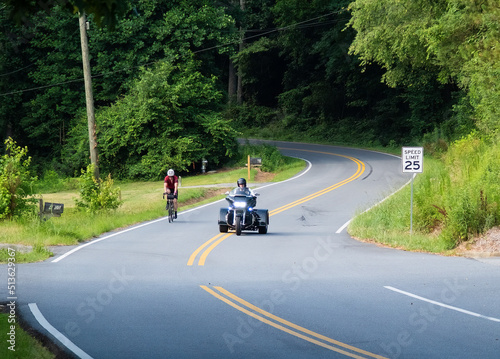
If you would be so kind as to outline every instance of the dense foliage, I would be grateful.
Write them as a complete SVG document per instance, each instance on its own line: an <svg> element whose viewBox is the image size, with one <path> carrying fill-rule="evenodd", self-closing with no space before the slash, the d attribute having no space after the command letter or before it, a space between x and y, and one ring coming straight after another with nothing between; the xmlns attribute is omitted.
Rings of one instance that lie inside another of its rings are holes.
<svg viewBox="0 0 500 359"><path fill-rule="evenodd" d="M408 87L415 85L412 73L424 73L441 82L455 84L467 91L464 98L473 106L478 124L485 132L490 133L500 130L499 116L500 90L497 85L500 71L500 7L495 0L480 1L460 0L404 0L395 2L390 0L356 0L350 6L352 13L350 24L356 31L356 36L351 46L351 52L357 55L365 65L373 61L382 65L386 71L382 78L391 86L402 84Z"/></svg>
<svg viewBox="0 0 500 359"><path fill-rule="evenodd" d="M81 122L85 115L85 98L82 69L78 18L57 6L50 9L49 15L44 11L36 13L22 27L15 27L9 19L7 10L0 8L0 67L0 96L7 101L0 101L0 129L3 135L10 135L29 148L37 172L41 174L45 168L53 168L64 175L75 175L88 164L87 160L79 161L68 155L77 152L83 155L89 144L81 142ZM96 27L91 16L88 30L95 103L97 110L111 106L122 97L127 95L143 72L140 67L153 68L157 62L168 62L174 66L184 66L195 59L200 66L189 68L203 77L221 76L221 69L217 64L227 60L227 45L233 37L233 20L211 2L151 0L127 2L127 13L117 23L114 29ZM211 156L217 159L214 163L225 160L219 154L225 154L223 148ZM213 96L215 106L222 103L222 96ZM215 119L209 127L214 129L219 127L219 121ZM182 83L170 84L182 92ZM200 160L194 157L183 159L190 163ZM106 139L98 138L99 145L105 146ZM220 91L221 85L217 82L214 91ZM149 121L156 121L162 117L154 117Z"/></svg>
<svg viewBox="0 0 500 359"><path fill-rule="evenodd" d="M9 6L10 15L9 17L18 23L22 23L26 18L26 14L37 12L41 10L48 11L55 3L65 8L68 13L85 12L95 16L99 24L103 22L111 27L115 25L117 16L122 15L126 10L126 4L124 1L116 0L39 0L35 1L27 0L3 0L1 1Z"/></svg>
<svg viewBox="0 0 500 359"><path fill-rule="evenodd" d="M97 114L97 120L100 124L99 129L99 137L101 141L101 166L118 177L140 179L156 179L164 177L169 168L186 171L193 162L200 163L204 158L214 167L221 164L223 159L234 156L237 149L236 134L227 120L223 120L215 109L221 95L215 88L215 79L205 77L197 70L194 62L175 66L167 62L160 62L150 70L145 70L140 79L132 87L130 92L111 106ZM81 159L86 153L79 153ZM83 133L82 142L86 139Z"/></svg>
<svg viewBox="0 0 500 359"><path fill-rule="evenodd" d="M113 186L114 182L109 174L106 179L96 179L93 174L94 172L93 165L89 165L86 170L82 170L82 173L80 177L80 198L76 200L76 204L79 209L84 210L90 213L96 213L104 211L116 210L121 204L120 195L120 189Z"/></svg>
<svg viewBox="0 0 500 359"><path fill-rule="evenodd" d="M22 148L17 145L15 141L10 138L5 141L6 149L6 154L0 157L0 219L9 219L21 215L24 211L33 209L30 205L37 201L31 197L33 184L35 180L30 174L29 167L31 159L27 154L28 150L26 147Z"/></svg>
<svg viewBox="0 0 500 359"><path fill-rule="evenodd" d="M209 118L214 120L212 128L224 129L216 105L223 105L227 98L223 96L231 78L229 56L236 67L241 83L242 106L228 107L226 117L242 128L267 128L267 136L277 136L290 131L304 133L307 137L330 142L375 145L417 144L429 132L447 141L458 139L478 126L483 133L494 134L498 128L498 66L499 10L495 1L431 0L410 1L318 0L307 2L296 0L262 0L247 2L242 9L238 1L140 0L120 2L122 8L113 8L113 16L118 15L112 28L95 26L94 12L90 11L88 30L95 102L99 116L104 118L119 110L121 120L139 110L124 108L131 100L142 77L160 70L156 64L168 62L171 67L184 67L205 79L214 77L211 87L214 94L201 93L213 102ZM11 21L11 10L24 9L21 5L5 1L0 13L0 96L0 129L5 138L10 136L29 148L38 174L48 167L71 176L87 165L83 125L85 108L77 18L65 5L78 2L61 1L38 12L32 9L20 27ZM112 163L117 151L116 143L110 143L109 122L98 121L100 155L103 167L131 166L136 169L118 171L124 176L138 177L144 173L139 168L148 162L180 157L170 164L182 168L209 155L189 146L189 152L183 149L193 133L187 127L193 119L187 119L182 130L173 132L169 144L179 142L180 151L142 159L146 151L144 143L125 160L123 154ZM164 121L158 128L164 127L169 121L155 113L149 118L136 119L142 123ZM218 164L233 151L229 148L220 150L210 163ZM147 148L154 148L159 138L151 138ZM103 2L94 1L96 12ZM126 118L131 124L136 118ZM181 81L176 87L187 85Z"/></svg>

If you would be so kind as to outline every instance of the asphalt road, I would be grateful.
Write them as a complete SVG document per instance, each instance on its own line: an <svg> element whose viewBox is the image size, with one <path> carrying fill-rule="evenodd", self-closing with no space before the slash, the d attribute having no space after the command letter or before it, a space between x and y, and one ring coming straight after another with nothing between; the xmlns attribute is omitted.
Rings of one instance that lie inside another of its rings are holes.
<svg viewBox="0 0 500 359"><path fill-rule="evenodd" d="M250 232L218 234L217 217L224 200L181 213L172 225L165 218L104 235L84 245L63 249L54 257L42 263L16 265L16 298L12 300L25 321L79 358L459 358L500 358L500 267L491 262L401 251L358 242L346 234L345 225L355 214L372 206L403 186L411 178L401 172L401 160L394 156L368 151L337 147L277 142L283 154L307 159L308 169L291 180L254 189L260 193L257 208L268 208L271 216L268 235ZM1 299L7 300L8 267L0 267Z"/></svg>

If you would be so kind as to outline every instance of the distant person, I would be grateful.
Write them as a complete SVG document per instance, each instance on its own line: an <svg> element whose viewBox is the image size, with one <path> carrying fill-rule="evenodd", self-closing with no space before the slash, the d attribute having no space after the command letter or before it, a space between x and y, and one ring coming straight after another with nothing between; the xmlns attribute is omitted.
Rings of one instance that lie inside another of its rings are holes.
<svg viewBox="0 0 500 359"><path fill-rule="evenodd" d="M164 193L171 194L175 195L174 202L174 212L175 210L174 218L177 219L177 209L178 205L177 201L178 197L178 178L175 174L174 170L170 168L167 172L167 175L164 180Z"/></svg>

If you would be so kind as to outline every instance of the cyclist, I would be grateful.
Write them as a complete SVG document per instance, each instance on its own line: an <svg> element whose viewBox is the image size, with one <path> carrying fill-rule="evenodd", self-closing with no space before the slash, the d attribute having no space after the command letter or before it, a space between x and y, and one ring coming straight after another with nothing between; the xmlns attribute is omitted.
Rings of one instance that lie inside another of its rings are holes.
<svg viewBox="0 0 500 359"><path fill-rule="evenodd" d="M177 209L178 187L178 178L175 174L174 170L170 168L167 172L167 175L164 180L164 193L171 194L175 195L174 202L174 212L175 210L174 218L177 219Z"/></svg>

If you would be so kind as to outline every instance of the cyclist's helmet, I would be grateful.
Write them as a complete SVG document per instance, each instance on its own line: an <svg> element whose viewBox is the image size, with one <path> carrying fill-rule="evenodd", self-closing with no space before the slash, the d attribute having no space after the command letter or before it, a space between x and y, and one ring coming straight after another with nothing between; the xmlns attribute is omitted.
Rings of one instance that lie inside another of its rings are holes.
<svg viewBox="0 0 500 359"><path fill-rule="evenodd" d="M169 169L167 173L168 176L174 176L175 174L175 173L173 169Z"/></svg>
<svg viewBox="0 0 500 359"><path fill-rule="evenodd" d="M239 178L241 179L238 179L237 184L238 188L242 183L246 188L246 180L244 178Z"/></svg>

